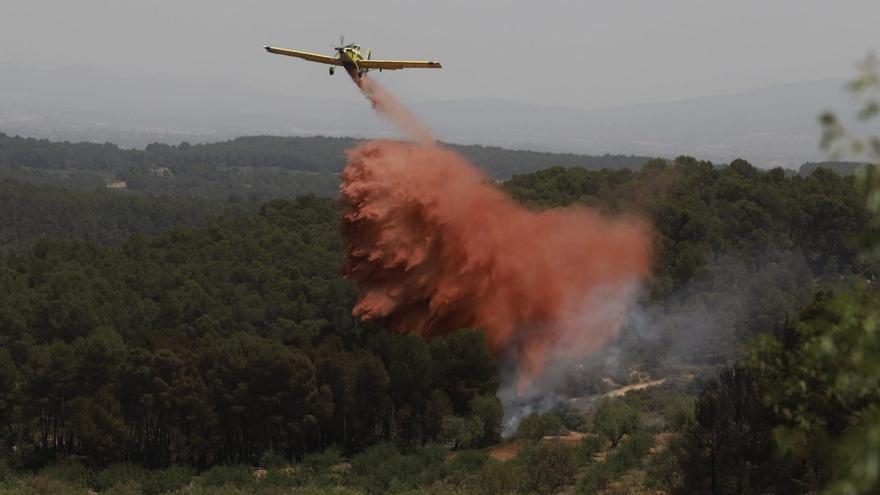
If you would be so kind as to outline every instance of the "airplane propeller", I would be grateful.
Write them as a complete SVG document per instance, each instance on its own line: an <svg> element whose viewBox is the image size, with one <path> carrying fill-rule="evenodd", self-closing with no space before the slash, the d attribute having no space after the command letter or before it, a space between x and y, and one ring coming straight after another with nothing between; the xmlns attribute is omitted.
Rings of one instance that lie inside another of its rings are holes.
<svg viewBox="0 0 880 495"><path fill-rule="evenodd" d="M338 46L331 44L331 47L337 52L341 52L342 50L345 46L344 39L344 35L340 35L340 41Z"/></svg>

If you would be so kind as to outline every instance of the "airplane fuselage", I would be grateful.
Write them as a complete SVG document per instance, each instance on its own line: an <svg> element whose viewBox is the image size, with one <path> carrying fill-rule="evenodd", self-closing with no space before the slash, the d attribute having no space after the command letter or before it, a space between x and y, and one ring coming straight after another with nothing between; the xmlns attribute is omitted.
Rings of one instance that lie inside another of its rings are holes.
<svg viewBox="0 0 880 495"><path fill-rule="evenodd" d="M340 56L344 59L355 64L363 59L359 49L352 47L345 47L340 50Z"/></svg>
<svg viewBox="0 0 880 495"><path fill-rule="evenodd" d="M358 64L363 58L359 48L351 46L345 46L338 49L339 57L343 66L352 77L360 77L368 70L359 68Z"/></svg>

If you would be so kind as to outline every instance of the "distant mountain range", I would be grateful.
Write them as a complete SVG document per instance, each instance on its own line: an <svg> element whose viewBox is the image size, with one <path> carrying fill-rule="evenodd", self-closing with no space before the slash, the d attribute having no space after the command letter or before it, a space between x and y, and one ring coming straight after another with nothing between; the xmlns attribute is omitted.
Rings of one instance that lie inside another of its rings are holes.
<svg viewBox="0 0 880 495"><path fill-rule="evenodd" d="M794 166L827 158L817 147L820 132L816 116L824 109L852 110L852 104L841 80L819 80L758 89L736 94L689 99L679 101L594 109L527 105L492 99L481 99L409 103L410 108L445 142L501 146L508 148L596 155L613 154L670 157L689 155L722 163L741 157L761 167ZM140 147L152 142L208 142L255 134L307 136L312 135L370 137L395 135L388 125L375 115L367 103L359 100L323 100L217 85L205 87L164 80L122 78L87 69L39 70L0 63L0 132L59 140L86 140Z"/></svg>

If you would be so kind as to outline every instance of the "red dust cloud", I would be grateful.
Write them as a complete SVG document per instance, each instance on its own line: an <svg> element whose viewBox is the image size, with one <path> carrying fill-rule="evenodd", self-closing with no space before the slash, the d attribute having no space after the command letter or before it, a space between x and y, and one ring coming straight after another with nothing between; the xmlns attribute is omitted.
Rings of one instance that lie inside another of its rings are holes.
<svg viewBox="0 0 880 495"><path fill-rule="evenodd" d="M521 390L538 378L550 360L584 357L596 351L616 336L638 283L649 274L651 263L651 230L644 222L628 217L612 219L581 206L536 212L523 208L501 191L492 180L456 152L434 145L431 136L414 117L374 81L363 77L354 79L376 109L418 142L368 141L348 151L348 163L342 174L341 199L343 210L341 227L346 251L345 275L357 284L361 295L352 313L365 320L382 318L393 331L431 338L462 328L483 328L489 345L498 354L517 358L517 390Z"/></svg>

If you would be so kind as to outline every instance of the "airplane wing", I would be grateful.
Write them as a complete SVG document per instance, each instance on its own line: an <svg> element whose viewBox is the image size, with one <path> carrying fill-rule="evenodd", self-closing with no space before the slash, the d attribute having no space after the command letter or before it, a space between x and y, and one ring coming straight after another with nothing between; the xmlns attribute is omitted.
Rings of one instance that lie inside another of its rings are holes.
<svg viewBox="0 0 880 495"><path fill-rule="evenodd" d="M280 48L268 46L265 46L266 51L270 53L289 56L304 59L310 61L337 66L342 65L338 58L313 53Z"/></svg>
<svg viewBox="0 0 880 495"><path fill-rule="evenodd" d="M357 63L358 67L364 69L370 69L393 70L409 68L442 68L441 63L434 61L413 61L391 60L359 60Z"/></svg>

